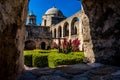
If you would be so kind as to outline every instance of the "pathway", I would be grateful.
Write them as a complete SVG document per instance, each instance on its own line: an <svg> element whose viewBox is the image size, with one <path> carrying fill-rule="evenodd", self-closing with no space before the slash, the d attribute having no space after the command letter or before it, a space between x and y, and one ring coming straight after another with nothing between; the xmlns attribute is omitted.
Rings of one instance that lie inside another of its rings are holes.
<svg viewBox="0 0 120 80"><path fill-rule="evenodd" d="M110 66L97 63L92 63L94 64L89 63L87 64L80 64L72 65L66 66L68 65L58 66L57 68L53 69L51 69L47 67L43 68L39 68L35 67L33 68L25 67L26 69L24 73L23 74L19 76L17 80L120 80L120 67Z"/></svg>

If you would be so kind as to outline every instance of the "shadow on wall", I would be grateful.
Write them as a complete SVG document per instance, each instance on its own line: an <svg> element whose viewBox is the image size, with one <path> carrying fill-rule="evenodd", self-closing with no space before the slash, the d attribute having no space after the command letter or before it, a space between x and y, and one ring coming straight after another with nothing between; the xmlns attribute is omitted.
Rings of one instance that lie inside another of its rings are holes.
<svg viewBox="0 0 120 80"><path fill-rule="evenodd" d="M47 43L43 42L41 44L41 49L45 50L46 48L46 44Z"/></svg>
<svg viewBox="0 0 120 80"><path fill-rule="evenodd" d="M115 65L120 66L120 36L120 5L119 7L120 3L119 0L113 0L115 1L111 0L110 1L104 0L106 1L100 0L95 1L91 0L93 1L85 0L87 1L83 1L83 5L85 13L86 13L89 18L90 30L91 39L93 47L91 50L93 50L93 52L95 56L95 61L98 62L106 64ZM85 45L88 46L89 49L89 44L87 44ZM89 54L91 53L87 53L85 54Z"/></svg>
<svg viewBox="0 0 120 80"><path fill-rule="evenodd" d="M25 42L25 46L24 49L27 50L31 50L36 49L36 43L34 42L35 41L29 40Z"/></svg>

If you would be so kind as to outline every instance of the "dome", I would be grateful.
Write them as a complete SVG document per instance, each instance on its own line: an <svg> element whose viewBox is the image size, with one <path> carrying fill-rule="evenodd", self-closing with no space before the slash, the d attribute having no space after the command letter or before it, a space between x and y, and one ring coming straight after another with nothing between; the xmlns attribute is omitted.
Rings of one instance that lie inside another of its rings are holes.
<svg viewBox="0 0 120 80"><path fill-rule="evenodd" d="M60 10L55 7L53 7L49 9L45 12L45 14L49 14L56 15L63 16L63 14Z"/></svg>

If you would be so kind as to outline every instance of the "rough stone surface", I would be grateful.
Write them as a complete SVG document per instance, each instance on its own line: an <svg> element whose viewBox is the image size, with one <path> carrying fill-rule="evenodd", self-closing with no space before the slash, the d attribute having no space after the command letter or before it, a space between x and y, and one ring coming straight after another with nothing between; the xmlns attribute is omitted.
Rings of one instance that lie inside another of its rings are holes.
<svg viewBox="0 0 120 80"><path fill-rule="evenodd" d="M83 17L82 23L83 25L84 45L85 55L88 59L90 62L94 62L94 61L103 63L108 64L120 65L119 63L120 59L120 35L119 37L120 31L120 1L118 0L82 0L83 7L86 14ZM14 80L16 74L21 73L22 70L23 72L23 54L22 56L24 37L24 30L23 25L24 27L27 13L27 6L28 0L0 0L0 79L5 80ZM109 75L107 76L95 76L97 79L106 79L111 80L109 79L115 80L119 80L120 78L119 76L114 76ZM90 79L93 80L88 76L90 75L94 76L94 75L95 74L91 73L88 72L86 77L90 80ZM80 75L81 77L83 78L85 77Z"/></svg>
<svg viewBox="0 0 120 80"><path fill-rule="evenodd" d="M23 57L24 35L25 28L24 27L27 14L27 6L28 0L0 0L0 79L5 80L14 80L16 75L22 72L24 69Z"/></svg>
<svg viewBox="0 0 120 80"><path fill-rule="evenodd" d="M88 70L92 69L93 68L85 64L78 64L76 65L71 65L64 67L58 67L57 69L61 70L63 72L70 74L75 74L73 75L77 74L80 74Z"/></svg>
<svg viewBox="0 0 120 80"><path fill-rule="evenodd" d="M19 76L17 80L120 80L120 67L110 66L106 65L102 65L98 67L99 66L95 67L92 67L86 64L77 64L75 65L70 65L58 67L53 69L47 68L28 68L27 66L27 70L24 73Z"/></svg>
<svg viewBox="0 0 120 80"><path fill-rule="evenodd" d="M83 29L84 44L85 56L87 57L90 62L99 62L107 64L118 65L120 66L120 64L118 64L120 60L120 35L119 37L120 31L120 1L118 0L82 0L83 8L85 13L87 17L84 17L83 22L84 31Z"/></svg>
<svg viewBox="0 0 120 80"><path fill-rule="evenodd" d="M39 80L69 80L64 78L63 77L57 76L56 76L41 76L43 77L36 79Z"/></svg>
<svg viewBox="0 0 120 80"><path fill-rule="evenodd" d="M88 63L86 64L92 67L95 68L103 66L101 63Z"/></svg>

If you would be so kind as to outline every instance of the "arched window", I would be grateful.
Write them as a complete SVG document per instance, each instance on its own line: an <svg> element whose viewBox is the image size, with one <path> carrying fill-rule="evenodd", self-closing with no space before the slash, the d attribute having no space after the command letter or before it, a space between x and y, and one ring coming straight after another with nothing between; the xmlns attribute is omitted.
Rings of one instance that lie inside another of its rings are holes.
<svg viewBox="0 0 120 80"><path fill-rule="evenodd" d="M75 36L77 33L77 27L75 25L74 32Z"/></svg>
<svg viewBox="0 0 120 80"><path fill-rule="evenodd" d="M44 20L44 26L46 26L46 20Z"/></svg>
<svg viewBox="0 0 120 80"><path fill-rule="evenodd" d="M54 29L54 38L56 38L56 29Z"/></svg>
<svg viewBox="0 0 120 80"><path fill-rule="evenodd" d="M71 35L73 35L77 34L77 26L79 26L75 24L80 20L76 17L74 17L71 23Z"/></svg>
<svg viewBox="0 0 120 80"><path fill-rule="evenodd" d="M63 27L64 29L62 30L64 30L63 34L64 38L65 36L69 36L69 24L66 22Z"/></svg>
<svg viewBox="0 0 120 80"><path fill-rule="evenodd" d="M52 29L50 32L50 36L53 37L52 34Z"/></svg>
<svg viewBox="0 0 120 80"><path fill-rule="evenodd" d="M26 42L25 40L25 45L24 49L27 50L31 50L36 49L36 43L35 42L31 40L27 40Z"/></svg>
<svg viewBox="0 0 120 80"><path fill-rule="evenodd" d="M59 26L58 31L58 38L62 37L62 30L61 26Z"/></svg>

